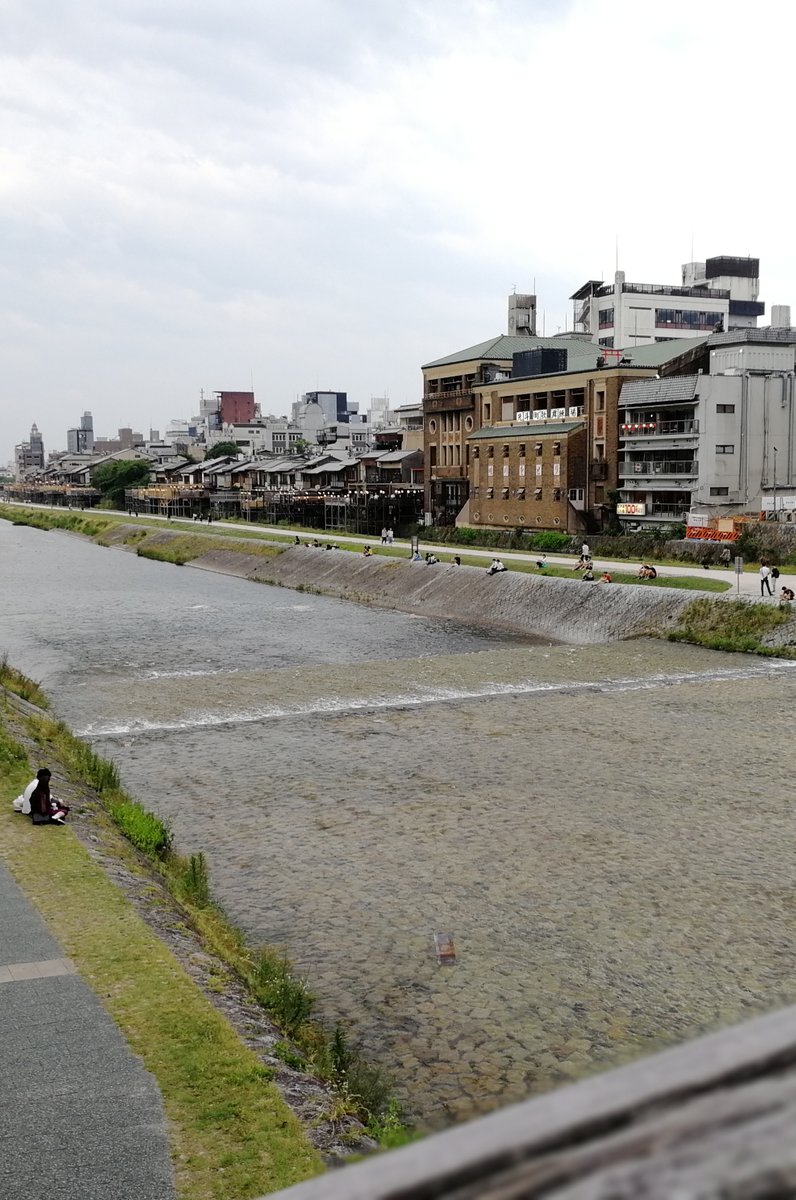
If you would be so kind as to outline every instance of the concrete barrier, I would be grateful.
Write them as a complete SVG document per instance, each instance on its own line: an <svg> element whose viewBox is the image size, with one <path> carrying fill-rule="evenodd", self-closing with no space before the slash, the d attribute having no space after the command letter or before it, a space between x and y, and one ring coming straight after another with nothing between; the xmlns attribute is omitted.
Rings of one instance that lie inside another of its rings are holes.
<svg viewBox="0 0 796 1200"><path fill-rule="evenodd" d="M445 564L434 565L377 555L368 558L345 551L324 551L293 546L271 560L219 548L191 562L190 566L378 606L458 621L469 625L504 629L576 644L602 643L635 636L658 634L675 623L683 608L695 598L693 592L671 588L593 583L507 571L490 577L485 569Z"/></svg>

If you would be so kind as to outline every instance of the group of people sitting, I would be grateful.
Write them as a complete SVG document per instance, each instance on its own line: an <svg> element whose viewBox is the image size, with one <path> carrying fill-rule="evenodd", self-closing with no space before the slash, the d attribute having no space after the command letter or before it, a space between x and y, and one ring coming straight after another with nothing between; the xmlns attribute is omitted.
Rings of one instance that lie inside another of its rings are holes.
<svg viewBox="0 0 796 1200"><path fill-rule="evenodd" d="M498 557L494 557L490 566L487 570L487 574L491 576L498 573L504 572L508 569Z"/></svg>
<svg viewBox="0 0 796 1200"><path fill-rule="evenodd" d="M36 778L31 781L22 793L12 803L13 810L29 817L34 825L50 824L63 825L69 812L69 808L51 795L50 787L51 773L48 768L42 768L37 771Z"/></svg>
<svg viewBox="0 0 796 1200"><path fill-rule="evenodd" d="M644 563L640 568L638 574L638 579L657 579L657 570L652 564Z"/></svg>

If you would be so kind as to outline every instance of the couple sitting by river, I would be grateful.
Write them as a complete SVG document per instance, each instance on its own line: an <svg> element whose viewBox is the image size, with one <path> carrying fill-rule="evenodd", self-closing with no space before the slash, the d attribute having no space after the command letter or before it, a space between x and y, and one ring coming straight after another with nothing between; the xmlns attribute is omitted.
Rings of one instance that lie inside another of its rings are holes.
<svg viewBox="0 0 796 1200"><path fill-rule="evenodd" d="M33 825L50 824L63 825L70 809L51 795L50 790L51 772L46 768L42 768L37 771L36 778L29 783L22 794L12 802L13 810L30 816Z"/></svg>

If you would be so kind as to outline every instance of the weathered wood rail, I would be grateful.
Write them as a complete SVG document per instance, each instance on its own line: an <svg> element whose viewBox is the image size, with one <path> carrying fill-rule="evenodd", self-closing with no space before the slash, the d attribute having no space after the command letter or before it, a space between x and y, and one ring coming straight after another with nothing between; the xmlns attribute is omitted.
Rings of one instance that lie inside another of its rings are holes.
<svg viewBox="0 0 796 1200"><path fill-rule="evenodd" d="M489 1115L404 1148L334 1172L278 1193L288 1200L514 1200L538 1197L554 1200L776 1200L796 1196L796 1007L790 1007Z"/></svg>

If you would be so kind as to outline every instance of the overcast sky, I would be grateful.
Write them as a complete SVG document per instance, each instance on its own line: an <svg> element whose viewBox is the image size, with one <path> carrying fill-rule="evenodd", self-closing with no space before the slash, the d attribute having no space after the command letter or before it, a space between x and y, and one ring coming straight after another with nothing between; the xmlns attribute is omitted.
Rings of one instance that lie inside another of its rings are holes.
<svg viewBox="0 0 796 1200"><path fill-rule="evenodd" d="M110 435L122 424L146 430L198 411L200 389L254 390L264 413L285 414L298 393L319 387L345 391L362 406L386 390L396 406L421 395L420 363L506 331L506 294L536 288L548 335L564 325L568 295L587 278L613 275L618 234L620 265L632 281L677 283L682 262L716 253L761 256L761 298L768 304L795 302L789 139L794 18L785 0L668 0L224 0L0 0L0 214L4 234L0 265L0 464L37 420L48 450L65 447L67 428L92 409L96 433Z"/></svg>

